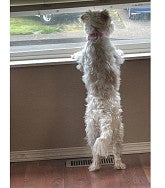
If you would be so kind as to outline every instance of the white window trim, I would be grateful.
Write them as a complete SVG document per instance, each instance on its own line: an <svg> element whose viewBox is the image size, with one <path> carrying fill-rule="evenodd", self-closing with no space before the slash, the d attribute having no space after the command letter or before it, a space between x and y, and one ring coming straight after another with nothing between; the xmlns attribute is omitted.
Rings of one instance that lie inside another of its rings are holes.
<svg viewBox="0 0 165 188"><path fill-rule="evenodd" d="M45 57L41 59L36 59L31 56L32 59L21 60L14 60L10 61L10 67L12 68L19 67L23 67L40 66L57 65L72 64L76 64L76 62L71 58L64 57L66 55L66 53L63 57L59 58L49 58L51 59ZM149 59L151 57L151 53L146 51L147 52L131 53L124 54L124 59L126 60L143 59Z"/></svg>
<svg viewBox="0 0 165 188"><path fill-rule="evenodd" d="M76 64L76 63L73 59L69 58L59 58L55 59L47 59L31 60L15 61L11 61L10 68L23 67L41 66L56 65L61 65ZM136 53L134 54L130 54L124 55L124 59L126 60L143 59L149 59L151 55L150 53Z"/></svg>

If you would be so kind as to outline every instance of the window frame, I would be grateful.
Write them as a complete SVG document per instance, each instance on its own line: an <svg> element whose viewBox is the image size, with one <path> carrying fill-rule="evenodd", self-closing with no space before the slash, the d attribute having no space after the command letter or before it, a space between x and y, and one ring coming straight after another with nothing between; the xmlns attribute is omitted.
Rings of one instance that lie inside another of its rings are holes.
<svg viewBox="0 0 165 188"><path fill-rule="evenodd" d="M18 64L26 64L26 66L29 61L29 65L31 65L30 61L35 63L36 64L38 59L38 62L42 62L42 64L47 64L52 58L56 63L57 61L62 62L61 60L66 61L66 64L68 64L68 59L70 55L79 50L81 50L84 43L74 43L76 44L72 44L72 48L64 48L51 50L33 51L24 52L10 53L11 61L11 66L15 66L14 65L18 66ZM133 40L128 40L128 43L126 43L121 40L112 41L115 45L119 49L123 50L124 53L126 58L130 59L135 58L139 58L143 57L145 58L150 56L150 39L137 39ZM36 11L25 11L11 12L11 16L32 15L37 15L38 11L34 10ZM130 4L126 4L108 5L106 6L111 6L119 8L120 7L124 8L129 7L137 6L137 3L132 3ZM73 11L73 8L68 8L66 9L60 9L61 12L67 12L68 13ZM53 11L55 9L43 10L43 13L49 13ZM149 5L150 5L149 1L142 4ZM84 7L83 10L87 9L89 7ZM74 63L70 59L69 62ZM82 10L82 7L80 7L80 10ZM25 61L25 63L22 62Z"/></svg>

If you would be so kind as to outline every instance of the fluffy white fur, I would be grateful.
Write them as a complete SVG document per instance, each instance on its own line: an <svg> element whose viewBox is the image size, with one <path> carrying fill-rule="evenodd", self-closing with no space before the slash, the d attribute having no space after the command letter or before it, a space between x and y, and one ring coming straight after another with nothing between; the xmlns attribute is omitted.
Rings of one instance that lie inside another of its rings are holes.
<svg viewBox="0 0 165 188"><path fill-rule="evenodd" d="M87 104L85 116L86 131L86 135L88 143L91 148L93 156L93 161L88 170L93 171L100 169L100 157L105 156L103 157L108 157L108 148L111 143L113 146L114 162L115 160L114 167L117 169L125 169L126 167L124 163L122 163L121 156L121 152L123 137L123 126L122 119L121 115L122 111L120 103L120 95L119 91L120 83L120 66L124 61L122 57L122 51L116 49L112 44L109 39L109 34L114 31L114 27L108 12L107 9L103 11L89 11L84 14L81 18L84 24L87 37L87 42L85 46L82 51L75 53L72 57L78 62L77 69L83 72L82 80L85 84L87 91L87 96L86 100Z"/></svg>

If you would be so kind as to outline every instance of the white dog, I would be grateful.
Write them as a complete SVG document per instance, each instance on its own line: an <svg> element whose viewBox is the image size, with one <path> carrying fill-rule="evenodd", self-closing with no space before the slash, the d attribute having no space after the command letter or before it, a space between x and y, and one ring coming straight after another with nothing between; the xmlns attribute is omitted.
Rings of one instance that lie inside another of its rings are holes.
<svg viewBox="0 0 165 188"><path fill-rule="evenodd" d="M123 127L121 114L120 95L119 91L120 83L120 65L124 62L121 51L116 49L111 43L109 39L109 34L114 31L114 26L107 10L101 11L89 11L80 17L84 24L87 37L87 41L86 45L82 51L76 53L72 56L78 63L77 68L84 73L82 79L87 89L87 96L86 100L87 104L85 116L86 129L86 135L88 143L92 150L93 158L92 163L89 168L90 171L94 171L100 169L100 157L105 156L103 157L108 157L108 149L110 144L113 144L114 164L115 169L125 169L126 165L122 163L121 156L121 152L123 137Z"/></svg>

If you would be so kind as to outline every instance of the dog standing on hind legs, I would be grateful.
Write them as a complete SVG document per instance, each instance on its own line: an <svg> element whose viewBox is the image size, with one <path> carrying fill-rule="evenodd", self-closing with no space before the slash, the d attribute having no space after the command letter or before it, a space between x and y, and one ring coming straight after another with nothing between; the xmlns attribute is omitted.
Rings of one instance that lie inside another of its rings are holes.
<svg viewBox="0 0 165 188"><path fill-rule="evenodd" d="M78 62L77 69L83 72L82 80L85 84L87 91L87 96L86 100L87 104L85 116L86 132L86 136L88 143L91 148L93 157L92 163L89 168L90 171L94 171L101 168L100 161L100 157L108 157L108 148L111 143L113 147L114 163L114 168L119 169L125 169L126 165L122 162L121 157L121 153L123 137L123 128L122 119L121 115L122 111L120 103L120 95L119 91L120 83L120 66L124 61L122 57L122 51L116 49L112 44L109 39L109 34L113 32L114 28L111 18L107 10L101 11L89 11L82 15L81 19L84 24L85 29L87 36L87 42L85 46L82 51L75 53L72 57Z"/></svg>

